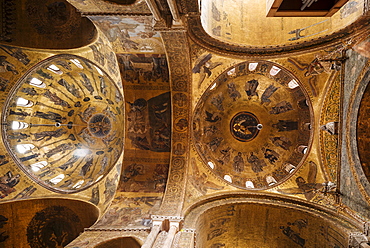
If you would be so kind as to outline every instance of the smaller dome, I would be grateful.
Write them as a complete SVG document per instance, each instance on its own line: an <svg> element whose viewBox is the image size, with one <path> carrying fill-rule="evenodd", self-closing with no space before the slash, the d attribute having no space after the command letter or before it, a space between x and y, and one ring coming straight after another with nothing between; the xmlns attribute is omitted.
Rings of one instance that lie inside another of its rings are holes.
<svg viewBox="0 0 370 248"><path fill-rule="evenodd" d="M268 61L254 61L241 63L221 73L218 77L204 93L196 106L193 125L193 137L195 148L202 159L219 178L235 186L245 189L266 189L274 187L291 177L302 162L309 148L311 130L306 127L310 120L310 105L297 79L288 71L279 65Z"/></svg>
<svg viewBox="0 0 370 248"><path fill-rule="evenodd" d="M3 116L4 127L3 134L5 144L20 168L39 184L52 190L70 193L85 189L103 178L115 164L123 151L124 123L124 102L121 93L109 76L98 66L84 58L71 55L59 55L42 62L27 72L23 78L14 88L7 101Z"/></svg>

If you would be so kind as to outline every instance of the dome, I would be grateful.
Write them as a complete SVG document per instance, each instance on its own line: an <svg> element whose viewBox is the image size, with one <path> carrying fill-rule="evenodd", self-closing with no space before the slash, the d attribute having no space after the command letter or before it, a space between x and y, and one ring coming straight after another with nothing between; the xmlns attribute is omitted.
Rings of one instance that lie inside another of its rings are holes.
<svg viewBox="0 0 370 248"><path fill-rule="evenodd" d="M122 95L110 77L98 66L86 59L71 55L58 55L45 60L29 70L17 84L9 95L3 113L3 138L8 149L19 167L34 180L41 185L47 188L58 192L71 193L87 188L104 177L116 163L122 153L124 132L121 127L124 123L124 103Z"/></svg>
<svg viewBox="0 0 370 248"><path fill-rule="evenodd" d="M268 61L253 61L239 64L223 72L218 77L204 93L196 106L193 127L193 137L195 148L203 161L219 178L235 186L247 189L267 189L275 186L291 177L304 159L310 146L311 123L310 118L310 104L298 80L290 72L279 65Z"/></svg>

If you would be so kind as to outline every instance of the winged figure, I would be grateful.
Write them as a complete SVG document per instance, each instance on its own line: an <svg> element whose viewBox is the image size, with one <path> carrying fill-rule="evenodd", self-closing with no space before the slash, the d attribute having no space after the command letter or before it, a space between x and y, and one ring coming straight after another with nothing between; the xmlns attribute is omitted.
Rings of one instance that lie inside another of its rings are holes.
<svg viewBox="0 0 370 248"><path fill-rule="evenodd" d="M205 112L206 114L205 120L209 122L216 122L220 120L222 118L217 115L211 113L206 110Z"/></svg>
<svg viewBox="0 0 370 248"><path fill-rule="evenodd" d="M206 77L209 78L212 74L212 70L218 66L223 64L221 63L223 62L213 62L211 61L212 55L213 54L209 53L198 58L198 59L195 64L195 65L192 70L193 73L198 73L200 74L200 78L198 84L198 88L200 87Z"/></svg>
<svg viewBox="0 0 370 248"><path fill-rule="evenodd" d="M193 186L200 192L204 195L206 194L208 189L219 190L223 189L225 187L221 186L220 186L212 182L208 181L208 177L205 173L201 173L197 167L195 158L192 158L191 162L192 166L193 175L190 175L189 179Z"/></svg>
<svg viewBox="0 0 370 248"><path fill-rule="evenodd" d="M296 178L296 181L297 187L282 189L278 189L278 192L285 194L303 194L306 198L307 200L311 200L315 195L315 191L322 189L325 185L325 183L316 183L317 167L317 166L313 161L309 161L309 170L307 178L307 182L302 176Z"/></svg>

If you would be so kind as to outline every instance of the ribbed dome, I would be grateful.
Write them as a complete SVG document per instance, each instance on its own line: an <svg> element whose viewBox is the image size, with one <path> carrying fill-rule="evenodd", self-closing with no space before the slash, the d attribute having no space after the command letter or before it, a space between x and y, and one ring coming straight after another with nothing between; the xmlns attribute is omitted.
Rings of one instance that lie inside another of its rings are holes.
<svg viewBox="0 0 370 248"><path fill-rule="evenodd" d="M7 146L19 166L33 179L40 184L52 190L66 192L74 192L90 186L105 176L118 160L123 149L124 123L124 104L123 97L114 83L103 70L93 63L83 58L70 55L59 55L42 62L27 72L9 96L3 116L4 128L4 139Z"/></svg>

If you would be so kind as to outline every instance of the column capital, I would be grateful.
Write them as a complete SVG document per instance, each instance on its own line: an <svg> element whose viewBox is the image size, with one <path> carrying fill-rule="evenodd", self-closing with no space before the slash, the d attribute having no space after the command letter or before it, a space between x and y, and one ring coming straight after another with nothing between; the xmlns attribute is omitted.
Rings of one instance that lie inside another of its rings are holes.
<svg viewBox="0 0 370 248"><path fill-rule="evenodd" d="M359 248L366 247L368 247L363 245L367 245L368 241L368 240L367 236L363 233L359 232L354 232L349 234L349 247L352 248Z"/></svg>

